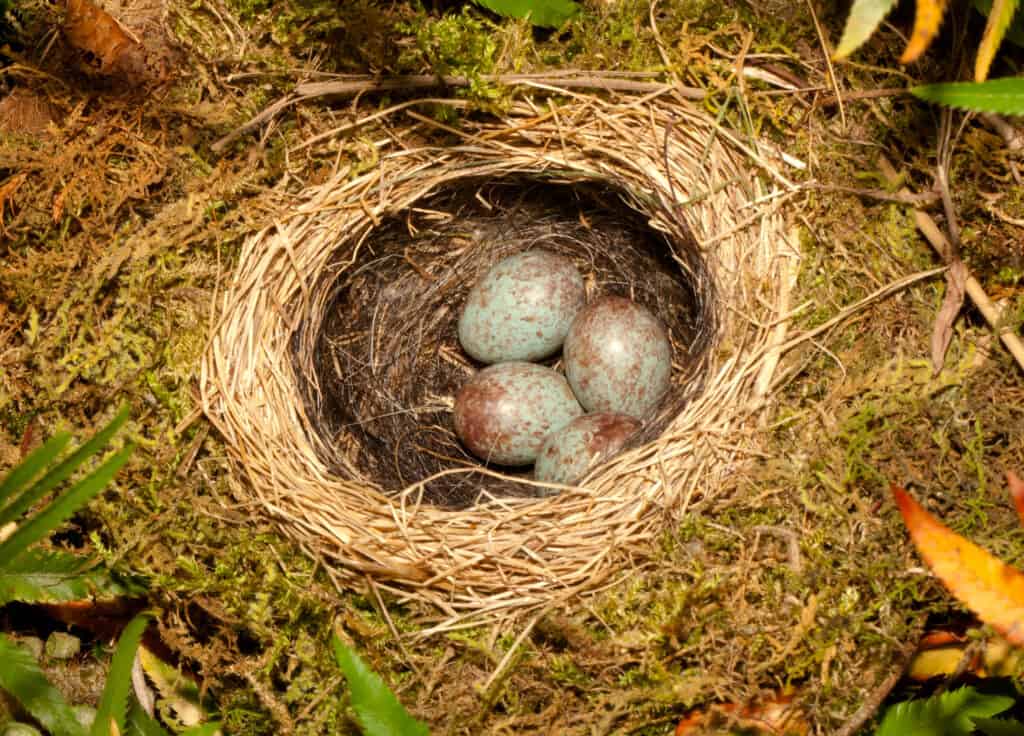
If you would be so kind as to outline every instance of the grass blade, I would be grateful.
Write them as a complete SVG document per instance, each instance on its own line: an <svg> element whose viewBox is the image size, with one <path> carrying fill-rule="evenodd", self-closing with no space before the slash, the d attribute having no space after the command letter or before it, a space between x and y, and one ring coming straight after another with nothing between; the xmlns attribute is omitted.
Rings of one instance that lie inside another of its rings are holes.
<svg viewBox="0 0 1024 736"><path fill-rule="evenodd" d="M111 723L116 724L118 734L125 732L128 712L128 698L131 686L131 677L134 660L141 638L151 619L149 614L139 614L125 628L119 640L112 659L105 686L97 710L97 714L89 736L111 736Z"/></svg>
<svg viewBox="0 0 1024 736"><path fill-rule="evenodd" d="M85 730L79 723L72 710L59 691L51 685L30 652L16 644L4 634L0 633L0 687L16 699L48 732L62 736L86 736Z"/></svg>
<svg viewBox="0 0 1024 736"><path fill-rule="evenodd" d="M992 79L982 83L968 82L943 83L917 86L910 89L911 93L923 100L960 109L1010 115L1024 115L1024 78L1011 78Z"/></svg>
<svg viewBox="0 0 1024 736"><path fill-rule="evenodd" d="M76 469L87 460L98 453L125 422L129 415L129 406L125 404L111 421L58 466L54 468L18 498L0 511L0 526L15 520L50 491L73 474Z"/></svg>
<svg viewBox="0 0 1024 736"><path fill-rule="evenodd" d="M128 445L109 459L94 472L77 483L47 506L44 510L23 524L6 540L0 544L0 567L9 567L12 561L30 546L46 536L106 486L117 472L128 460L134 449L134 445Z"/></svg>
<svg viewBox="0 0 1024 736"><path fill-rule="evenodd" d="M986 80L992 61L1004 38L1016 12L1019 0L995 0L989 12L987 23L977 54L975 68L975 81L982 82Z"/></svg>
<svg viewBox="0 0 1024 736"><path fill-rule="evenodd" d="M332 641L336 659L348 683L352 708L366 736L428 736L429 731L426 725L413 718L406 710L379 676L369 668L355 652L334 635Z"/></svg>
<svg viewBox="0 0 1024 736"><path fill-rule="evenodd" d="M8 498L20 491L23 486L31 480L48 465L53 462L70 440L70 433L62 432L53 436L43 445L31 453L12 469L0 484L0 504L6 503ZM0 527L7 522L0 520Z"/></svg>

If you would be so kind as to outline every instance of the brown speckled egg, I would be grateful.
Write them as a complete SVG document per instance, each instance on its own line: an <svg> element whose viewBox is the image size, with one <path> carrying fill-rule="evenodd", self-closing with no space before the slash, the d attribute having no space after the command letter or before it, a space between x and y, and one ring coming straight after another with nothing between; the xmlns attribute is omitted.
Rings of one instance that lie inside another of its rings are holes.
<svg viewBox="0 0 1024 736"><path fill-rule="evenodd" d="M610 458L622 448L628 439L640 429L641 423L634 418L623 414L609 413L593 413L576 418L564 427L548 436L537 458L534 473L538 481L563 484L574 484L584 477L590 469Z"/></svg>
<svg viewBox="0 0 1024 736"><path fill-rule="evenodd" d="M488 364L512 361L537 361L553 355L561 347L573 319L584 304L585 294L582 276L569 258L542 250L531 250L508 257L493 266L473 288L468 296L458 323L458 337L463 349L475 359Z"/></svg>
<svg viewBox="0 0 1024 736"><path fill-rule="evenodd" d="M552 432L560 429L583 412L564 377L553 369L526 362L511 362L491 366L480 371L463 386L455 399L454 424L456 433L465 446L476 456L486 461L511 466L527 465L534 462L546 437Z"/></svg>
<svg viewBox="0 0 1024 736"><path fill-rule="evenodd" d="M617 412L640 418L657 405L670 386L672 350L666 328L649 310L625 298L607 295L589 304L579 313L571 326L563 348L563 356L567 378L579 402L589 412Z"/></svg>

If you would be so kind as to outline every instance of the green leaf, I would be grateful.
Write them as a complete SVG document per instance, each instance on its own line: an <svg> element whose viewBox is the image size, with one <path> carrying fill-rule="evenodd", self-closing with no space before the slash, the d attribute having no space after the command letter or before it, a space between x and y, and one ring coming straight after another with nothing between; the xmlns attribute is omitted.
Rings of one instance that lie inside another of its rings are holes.
<svg viewBox="0 0 1024 736"><path fill-rule="evenodd" d="M975 81L981 82L986 80L993 59L1005 36L1018 7L1018 0L994 0L983 36L977 52L975 71Z"/></svg>
<svg viewBox="0 0 1024 736"><path fill-rule="evenodd" d="M985 736L1021 736L1024 732L1024 724L1019 721L1010 719L1000 719L979 717L975 717L973 720L977 732Z"/></svg>
<svg viewBox="0 0 1024 736"><path fill-rule="evenodd" d="M925 699L913 700L895 704L887 709L874 736L969 736L974 730L974 719L991 717L1011 707L1014 702L1013 698L1000 695L989 695L980 693L972 687L964 687Z"/></svg>
<svg viewBox="0 0 1024 736"><path fill-rule="evenodd" d="M72 436L68 433L58 433L52 437L43 445L31 453L12 469L0 484L0 505L6 503L8 498L20 491L23 486L31 480L48 465L53 462L67 444ZM0 521L0 526L4 525L7 521Z"/></svg>
<svg viewBox="0 0 1024 736"><path fill-rule="evenodd" d="M149 614L139 614L125 628L119 640L112 659L105 686L97 710L97 715L89 736L111 736L111 722L115 723L119 733L125 732L128 709L128 697L131 685L131 675L136 652L143 634L151 619Z"/></svg>
<svg viewBox="0 0 1024 736"><path fill-rule="evenodd" d="M129 711L127 720L125 736L169 736L168 732L154 719L146 712L136 699L133 698Z"/></svg>
<svg viewBox="0 0 1024 736"><path fill-rule="evenodd" d="M0 687L12 696L41 724L54 736L85 736L85 730L79 723L70 707L59 691L50 684L30 652L16 643L0 632Z"/></svg>
<svg viewBox="0 0 1024 736"><path fill-rule="evenodd" d="M200 724L191 728L187 729L179 734L179 736L212 736L220 730L220 722L209 722L211 723Z"/></svg>
<svg viewBox="0 0 1024 736"><path fill-rule="evenodd" d="M379 676L370 669L355 652L334 635L332 641L336 659L349 684L350 700L359 724L367 736L427 736L429 731L426 725L413 718L405 709Z"/></svg>
<svg viewBox="0 0 1024 736"><path fill-rule="evenodd" d="M844 59L861 46L873 33L895 5L898 0L855 0L850 11L843 34L833 56L837 60Z"/></svg>
<svg viewBox="0 0 1024 736"><path fill-rule="evenodd" d="M0 565L0 606L12 601L28 603L55 603L96 598L109 599L142 592L146 589L130 579L125 579L98 565L94 559L58 550L29 549L13 560Z"/></svg>
<svg viewBox="0 0 1024 736"><path fill-rule="evenodd" d="M46 536L106 486L117 472L128 460L134 449L134 445L128 445L109 459L91 474L81 480L49 504L46 508L23 524L6 540L0 544L0 566L8 567L11 561L33 544Z"/></svg>
<svg viewBox="0 0 1024 736"><path fill-rule="evenodd" d="M14 501L0 511L0 526L15 520L52 489L65 480L82 464L101 450L129 417L129 405L124 405L110 422L70 456Z"/></svg>
<svg viewBox="0 0 1024 736"><path fill-rule="evenodd" d="M573 0L475 0L482 6L500 15L517 18L529 18L532 23L537 26L558 28L579 12L579 5Z"/></svg>
<svg viewBox="0 0 1024 736"><path fill-rule="evenodd" d="M1024 48L1024 15L1018 7L1018 12L1014 16L1007 30L1004 40L1008 41L1019 47ZM987 17L990 15L993 4L993 0L973 0L972 4L979 12Z"/></svg>
<svg viewBox="0 0 1024 736"><path fill-rule="evenodd" d="M911 87L910 92L922 100L961 109L1010 115L1024 115L1024 78L1003 78L982 82L963 82L934 84Z"/></svg>

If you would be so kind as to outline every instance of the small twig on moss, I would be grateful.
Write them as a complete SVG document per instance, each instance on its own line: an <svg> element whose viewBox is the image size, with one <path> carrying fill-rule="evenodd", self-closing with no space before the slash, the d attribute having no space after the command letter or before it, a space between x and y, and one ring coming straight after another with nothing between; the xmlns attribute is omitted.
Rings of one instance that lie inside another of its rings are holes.
<svg viewBox="0 0 1024 736"><path fill-rule="evenodd" d="M873 717L886 698L902 677L913 656L917 650L919 635L915 635L901 650L894 666L890 673L866 698L859 709L836 731L835 736L852 736L860 731L864 724Z"/></svg>
<svg viewBox="0 0 1024 736"><path fill-rule="evenodd" d="M325 96L346 96L375 92L402 91L443 87L465 87L481 82L512 86L523 85L541 85L566 89L594 89L607 91L648 93L671 89L685 99L703 100L706 94L703 89L669 83L636 79L633 75L599 72L568 72L570 73L487 75L473 77L450 75L408 75L384 78L371 75L347 77L337 81L300 82L291 93L273 103L241 126L212 144L211 149L217 154L238 137L268 121L288 107L299 102Z"/></svg>
<svg viewBox="0 0 1024 736"><path fill-rule="evenodd" d="M890 192L880 189L861 188L845 186L810 183L802 185L806 189L816 191L846 193L880 201L917 205L930 204L939 200L940 194L933 192L912 193L908 191Z"/></svg>
<svg viewBox="0 0 1024 736"><path fill-rule="evenodd" d="M847 130L847 122L842 92L837 79L831 58L831 54L822 28L819 21L812 0L807 0L807 4L813 21L814 26L820 42L824 56L828 78L835 92L835 98L838 105L839 113L843 130Z"/></svg>

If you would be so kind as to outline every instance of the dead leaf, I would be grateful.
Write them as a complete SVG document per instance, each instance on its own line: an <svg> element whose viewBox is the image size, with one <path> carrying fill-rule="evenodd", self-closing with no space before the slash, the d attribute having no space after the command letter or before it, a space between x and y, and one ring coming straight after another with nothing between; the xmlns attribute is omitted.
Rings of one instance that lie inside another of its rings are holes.
<svg viewBox="0 0 1024 736"><path fill-rule="evenodd" d="M1005 564L985 550L960 536L944 525L917 503L903 488L893 485L891 491L914 543L920 555L952 595L977 615L981 621L991 626L1013 644L1019 646L1024 645L1024 574Z"/></svg>
<svg viewBox="0 0 1024 736"><path fill-rule="evenodd" d="M1024 482L1012 471L1007 471L1006 475L1009 489L1020 523L1024 526Z"/></svg>
<svg viewBox="0 0 1024 736"><path fill-rule="evenodd" d="M1011 676L1024 660L1024 650L1011 647L1002 637L991 637L973 651L969 651L973 642L977 643L981 637L980 628L963 634L940 630L927 633L922 638L917 651L907 669L906 675L910 680L921 682L937 677L948 677L960 671L962 666L967 664L963 671L978 677L998 677ZM964 662L964 657L969 657L969 661Z"/></svg>
<svg viewBox="0 0 1024 736"><path fill-rule="evenodd" d="M91 57L102 74L122 74L137 81L146 75L145 52L141 44L131 37L114 17L88 0L67 0L67 11L64 27L64 32L70 44Z"/></svg>
<svg viewBox="0 0 1024 736"><path fill-rule="evenodd" d="M810 726L791 694L779 692L770 700L757 704L742 707L736 704L729 703L714 705L709 708L695 711L679 722L674 732L674 736L696 736L701 733L714 721L717 715L732 716L740 728L768 734L803 736L810 732Z"/></svg>
<svg viewBox="0 0 1024 736"><path fill-rule="evenodd" d="M925 51L938 32L948 0L917 0L914 26L911 37L899 61L903 64L908 64L917 60Z"/></svg>
<svg viewBox="0 0 1024 736"><path fill-rule="evenodd" d="M13 202L13 198L17 190L27 177L26 173L23 172L12 176L0 186L0 234L6 234L6 229L4 223L4 215L9 201Z"/></svg>
<svg viewBox="0 0 1024 736"><path fill-rule="evenodd" d="M932 364L935 375L941 372L944 362L944 357L952 338L954 323L962 308L965 297L965 287L968 276L967 268L959 258L951 263L949 268L946 272L946 279L947 287L945 297L939 311L936 316L931 339L931 356Z"/></svg>

